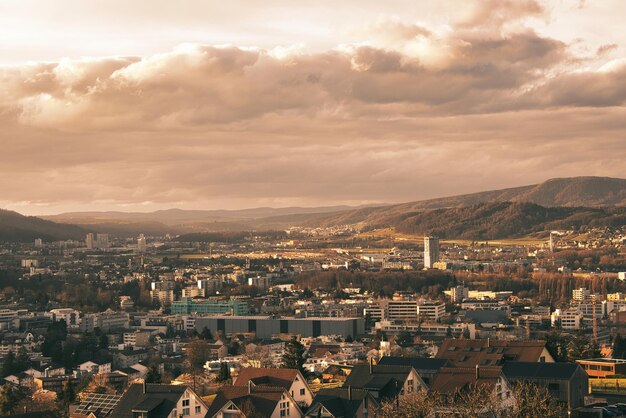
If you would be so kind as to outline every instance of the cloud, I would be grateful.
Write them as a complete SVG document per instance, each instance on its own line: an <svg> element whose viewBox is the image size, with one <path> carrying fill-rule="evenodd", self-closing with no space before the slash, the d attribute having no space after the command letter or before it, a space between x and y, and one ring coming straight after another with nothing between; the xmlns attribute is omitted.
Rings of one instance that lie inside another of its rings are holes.
<svg viewBox="0 0 626 418"><path fill-rule="evenodd" d="M525 24L526 19L545 16L545 9L535 1L495 2L476 2L446 30L386 16L360 28L363 41L344 44L322 51L308 51L305 46L266 48L225 45L184 44L169 52L143 56L89 58L0 67L0 119L4 128L0 136L0 188L5 202L34 202L54 208L70 208L97 202L104 207L205 207L353 203L407 200L536 182L548 177L586 174L623 175L625 150L623 141L626 68L620 58L594 66L573 54L566 42L543 35Z"/></svg>

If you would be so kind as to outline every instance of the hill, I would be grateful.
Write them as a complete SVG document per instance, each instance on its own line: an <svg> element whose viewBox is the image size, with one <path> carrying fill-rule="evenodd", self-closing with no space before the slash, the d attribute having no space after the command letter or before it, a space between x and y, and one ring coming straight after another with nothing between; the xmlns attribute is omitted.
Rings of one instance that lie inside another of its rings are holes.
<svg viewBox="0 0 626 418"><path fill-rule="evenodd" d="M390 205L354 207L339 206L308 208L295 207L285 208L260 208L237 210L190 210L172 209L145 213L99 212L68 213L45 217L49 220L76 224L90 230L108 231L120 235L135 235L140 232L157 235L256 230L274 230L297 226L322 227L341 225L354 225L366 229L382 226L392 226L407 230L441 228L434 224L436 216L446 223L446 217L465 219L462 227L442 231L445 236L455 233L466 234L476 233L485 237L507 233L519 234L523 231L536 230L539 224L565 219L569 216L578 216L591 222L595 215L607 221L611 211L602 208L626 207L626 179L602 177L553 178L540 184ZM480 219L489 219L489 213L510 220L519 218L519 224L502 225L496 232L496 225L489 231L479 229ZM534 204L538 206L508 205L505 214L504 206L485 205L505 202ZM470 222L472 210L476 211L474 220ZM459 209L437 212L429 212L443 209ZM577 209L568 212L565 208ZM522 228L517 231L513 225Z"/></svg>
<svg viewBox="0 0 626 418"><path fill-rule="evenodd" d="M61 224L38 218L29 216L24 216L16 212L0 209L0 242L31 242L37 238L41 238L45 241L55 241L73 239L83 239L86 232L81 228L75 225Z"/></svg>
<svg viewBox="0 0 626 418"><path fill-rule="evenodd" d="M394 226L400 232L439 236L443 238L476 239L490 239L507 238L527 236L535 233L553 230L578 230L581 226L598 227L621 227L626 225L626 208L589 208L545 207L532 203L505 202L483 203L476 205L459 208L438 209L414 214L407 214L399 218L389 220L390 226Z"/></svg>
<svg viewBox="0 0 626 418"><path fill-rule="evenodd" d="M298 221L301 226L319 226L324 227L345 224L353 224L365 228L381 225L394 225L405 218L412 216L420 212L442 209L472 207L486 203L510 202L521 203L532 203L546 208L557 207L566 208L587 207L591 208L614 207L626 207L626 180L602 177L574 177L576 178L553 179L534 185L462 195L405 203L357 209L329 214L304 215L299 217ZM278 222L282 219L275 216L274 221Z"/></svg>

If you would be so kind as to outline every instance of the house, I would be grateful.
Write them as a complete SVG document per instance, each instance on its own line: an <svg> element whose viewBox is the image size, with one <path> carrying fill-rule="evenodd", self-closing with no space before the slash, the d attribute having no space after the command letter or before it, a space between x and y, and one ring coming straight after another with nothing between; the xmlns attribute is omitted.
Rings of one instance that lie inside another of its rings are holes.
<svg viewBox="0 0 626 418"><path fill-rule="evenodd" d="M241 369L237 378L233 383L234 386L247 386L250 381L256 386L272 386L284 388L297 403L301 407L308 407L311 403L313 399L313 394L304 377L298 370L281 368L254 368L250 367Z"/></svg>
<svg viewBox="0 0 626 418"><path fill-rule="evenodd" d="M45 377L33 378L35 387L40 390L46 390L56 392L57 394L61 393L68 379L72 384L76 385L78 378L71 376L53 376L51 377Z"/></svg>
<svg viewBox="0 0 626 418"><path fill-rule="evenodd" d="M378 401L385 399L391 399L421 390L425 391L429 389L413 367L409 366L375 365L371 362L368 364L363 364L355 365L343 385L344 389L348 387L366 390Z"/></svg>
<svg viewBox="0 0 626 418"><path fill-rule="evenodd" d="M191 388L181 385L134 383L125 391L107 418L163 418L183 416L190 418L204 418L207 413L208 408L201 398Z"/></svg>
<svg viewBox="0 0 626 418"><path fill-rule="evenodd" d="M264 385L255 386L250 380L246 386L225 386L220 389L210 408L206 417L211 418L254 417L280 418L282 417L299 418L303 417L302 411L292 396L282 387L276 387Z"/></svg>
<svg viewBox="0 0 626 418"><path fill-rule="evenodd" d="M26 372L21 372L16 374L7 376L4 378L5 382L18 386L29 388L34 388L34 377Z"/></svg>
<svg viewBox="0 0 626 418"><path fill-rule="evenodd" d="M129 367L141 361L147 360L149 356L148 350L122 350L115 353L114 356L114 362L118 368Z"/></svg>
<svg viewBox="0 0 626 418"><path fill-rule="evenodd" d="M378 408L378 402L374 398L367 390L355 389L351 387L343 388L321 389L316 395L311 406L305 416L308 418L315 418L319 417L330 418L363 418L375 415L371 412Z"/></svg>
<svg viewBox="0 0 626 418"><path fill-rule="evenodd" d="M464 339L445 339L436 354L436 359L446 359L455 366L461 367L492 366L500 365L507 361L534 362L554 362L553 358L546 347L546 341L538 340L511 341L507 340L479 339L474 340Z"/></svg>
<svg viewBox="0 0 626 418"><path fill-rule="evenodd" d="M551 395L561 403L567 406L570 411L576 408L584 406L584 398L588 393L589 377L583 368L578 363L543 363L521 362L508 362L503 365L503 372L509 381L514 384L520 382L529 382L548 389Z"/></svg>
<svg viewBox="0 0 626 418"><path fill-rule="evenodd" d="M352 368L351 366L345 366L336 364L332 364L327 367L322 373L322 381L325 382L337 381L344 382L349 374Z"/></svg>
<svg viewBox="0 0 626 418"><path fill-rule="evenodd" d="M443 367L450 367L451 363L447 359L427 358L399 357L386 356L381 358L378 363L379 365L402 366L410 366L414 368L426 385L430 385L434 379L438 371Z"/></svg>
<svg viewBox="0 0 626 418"><path fill-rule="evenodd" d="M515 403L511 385L499 366L477 366L475 367L444 367L440 369L431 385L430 393L436 393L442 395L455 397L465 392L469 393L475 391L477 387L485 389L487 393L491 392L496 400L500 400L500 408L505 409L513 407Z"/></svg>
<svg viewBox="0 0 626 418"><path fill-rule="evenodd" d="M88 361L81 363L78 367L81 372L101 374L107 373L111 373L111 363L109 362L101 364L96 363L92 361Z"/></svg>

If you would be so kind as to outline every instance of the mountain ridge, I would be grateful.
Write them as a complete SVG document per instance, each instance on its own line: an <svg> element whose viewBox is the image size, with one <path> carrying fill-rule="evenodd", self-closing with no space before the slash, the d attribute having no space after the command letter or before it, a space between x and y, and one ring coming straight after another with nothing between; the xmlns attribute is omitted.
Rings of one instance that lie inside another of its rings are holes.
<svg viewBox="0 0 626 418"><path fill-rule="evenodd" d="M531 233L556 221L561 226L579 219L592 223L596 217L609 224L620 224L622 217L619 208L626 208L626 178L588 177L556 178L538 184L403 203L356 207L338 206L305 208L301 207L275 208L264 207L238 210L196 210L170 209L146 213L113 211L105 212L78 212L40 217L22 217L6 221L8 210L0 220L0 239L53 238L63 239L76 238L85 231L106 232L122 236L129 236L145 233L149 235L181 234L203 232L284 229L292 226L313 227L328 227L342 225L353 225L361 230L382 227L394 227L402 231L433 233L445 236L475 234L487 236L515 233L503 224L491 231L479 227L483 221L494 222L502 220L519 226L520 232ZM443 230L437 217L455 226Z"/></svg>

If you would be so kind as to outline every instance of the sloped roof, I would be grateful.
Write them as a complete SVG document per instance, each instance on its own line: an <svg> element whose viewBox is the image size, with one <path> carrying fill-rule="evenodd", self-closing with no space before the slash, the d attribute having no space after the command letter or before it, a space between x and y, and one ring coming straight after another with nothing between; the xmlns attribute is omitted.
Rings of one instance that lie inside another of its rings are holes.
<svg viewBox="0 0 626 418"><path fill-rule="evenodd" d="M294 380L299 374L298 370L283 368L258 368L250 367L241 369L238 376L233 385L238 386L247 386L248 382L251 381L256 385L265 385L282 387L286 390L290 389Z"/></svg>
<svg viewBox="0 0 626 418"><path fill-rule="evenodd" d="M212 403L206 416L210 418L217 414L230 401L240 409L247 403L258 413L262 416L270 416L275 409L278 402L282 399L283 395L288 396L287 392L283 387L260 386L255 387L241 386L223 386L218 392L216 397Z"/></svg>
<svg viewBox="0 0 626 418"><path fill-rule="evenodd" d="M386 356L379 359L378 365L409 366L413 367L417 371L436 371L443 367L450 366L450 362L446 359L432 358L404 357Z"/></svg>
<svg viewBox="0 0 626 418"><path fill-rule="evenodd" d="M436 359L446 359L457 366L463 367L500 365L507 361L538 362L547 342L540 340L512 341L504 340L478 339L477 340L465 339L445 339L437 353Z"/></svg>
<svg viewBox="0 0 626 418"><path fill-rule="evenodd" d="M355 417L358 410L365 398L369 396L369 402L377 403L366 390L347 388L334 388L330 389L321 389L316 395L310 408L314 408L316 404L320 404L334 416L345 418ZM372 407L370 404L368 407Z"/></svg>
<svg viewBox="0 0 626 418"><path fill-rule="evenodd" d="M413 368L410 366L401 365L397 366L385 365L375 365L371 366L367 364L360 364L354 366L343 385L344 388L350 387L354 388L375 390L379 391L379 396L393 395L401 389Z"/></svg>
<svg viewBox="0 0 626 418"><path fill-rule="evenodd" d="M503 372L508 379L517 379L521 378L528 379L571 379L576 372L580 365L576 363L564 363L520 362L506 362L503 366Z"/></svg>
<svg viewBox="0 0 626 418"><path fill-rule="evenodd" d="M470 389L473 385L484 386L482 385L494 386L502 375L502 368L495 366L493 367L481 367L477 368L465 367L447 367L441 368L433 380L430 390L441 394L452 394Z"/></svg>
<svg viewBox="0 0 626 418"><path fill-rule="evenodd" d="M133 418L133 410L149 410L151 418L167 418L178 401L187 388L183 385L149 384L145 385L146 390L144 394L144 386L142 383L131 384L122 396L120 400L109 416L109 418Z"/></svg>

